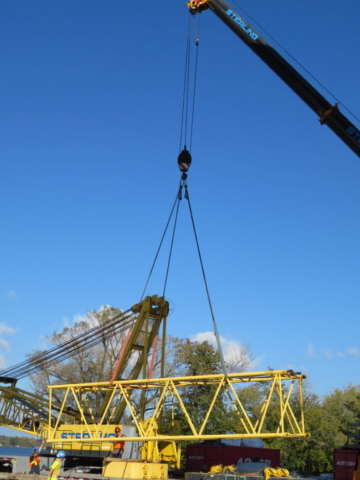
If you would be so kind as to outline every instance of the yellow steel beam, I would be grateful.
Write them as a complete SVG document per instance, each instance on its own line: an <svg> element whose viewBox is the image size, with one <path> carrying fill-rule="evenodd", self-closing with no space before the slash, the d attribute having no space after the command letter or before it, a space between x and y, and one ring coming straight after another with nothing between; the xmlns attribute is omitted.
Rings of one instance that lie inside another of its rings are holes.
<svg viewBox="0 0 360 480"><path fill-rule="evenodd" d="M107 417L112 417L109 413L113 408L113 401L108 402L97 424L90 423L85 401L80 402L79 398L84 399L88 395L99 393L108 392L111 399L118 398L117 403L126 404L128 417L138 430L138 437L127 437L127 441L153 441L206 440L225 438L246 438L305 437L310 435L305 431L302 398L302 380L305 376L284 370L279 371L209 375L153 379L137 379L116 381L112 384L101 382L93 384L55 385L49 386L50 390L65 390L61 393L64 398L76 403L79 410L84 409L81 414L84 429L89 434L80 442L110 442L109 438L104 438L100 430L110 424L103 421ZM227 394L228 401L226 406L234 411L245 432L233 434L222 432L212 435L204 433L209 422L210 414L216 402L223 393ZM158 425L165 402L169 395L177 402L177 407L183 414L189 426L191 433L187 435L166 435L158 431ZM182 393L188 387L196 388L205 385L214 386L213 396L198 428L196 427L182 398ZM242 403L239 393L236 389L250 382L268 382L269 386L268 393L261 407L258 418L254 418ZM131 393L135 390L150 390L155 388L159 390L160 394L152 414L142 423L131 401ZM274 432L269 432L266 428L266 419L271 401L277 406L279 422ZM50 432L49 442L59 441L61 431L56 428ZM298 384L298 391L296 397L292 395L294 384ZM58 422L63 423L60 418L67 408L63 407L60 411ZM297 402L296 409L300 414L294 415L293 402ZM67 441L79 442L79 438ZM289 381L289 387L284 386Z"/></svg>
<svg viewBox="0 0 360 480"><path fill-rule="evenodd" d="M48 400L38 395L27 392L14 386L5 387L0 385L0 425L27 433L39 436L44 437L49 425L53 425L56 414L61 408L61 404L53 401L50 412L50 422L49 419L49 407Z"/></svg>
<svg viewBox="0 0 360 480"><path fill-rule="evenodd" d="M109 382L109 386L113 385L113 380L118 380L124 373L130 362L134 362L135 354L137 359L128 381L136 379L141 375L145 379L147 376L147 361L149 352L159 331L161 323L165 321L169 312L169 305L165 298L154 295L147 297L141 302L132 307L132 312L138 315L131 332L125 344L117 365L113 374L113 379ZM108 417L107 421L115 424L119 422L126 408L126 402L122 401L117 405L115 409L109 410L108 406L110 402L111 392L111 390L105 390L106 394L99 413L103 417L107 414L111 413L113 417ZM142 398L142 409L144 409L144 398ZM163 337L163 344L166 338ZM165 350L163 345L162 350Z"/></svg>

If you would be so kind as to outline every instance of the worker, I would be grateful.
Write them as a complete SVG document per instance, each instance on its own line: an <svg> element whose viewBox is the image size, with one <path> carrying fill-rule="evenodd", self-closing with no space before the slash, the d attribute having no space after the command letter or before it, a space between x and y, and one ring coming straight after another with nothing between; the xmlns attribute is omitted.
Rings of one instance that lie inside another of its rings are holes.
<svg viewBox="0 0 360 480"><path fill-rule="evenodd" d="M40 451L36 446L31 453L29 457L29 464L30 470L29 474L41 475L40 474L40 465L41 459L40 461L39 455Z"/></svg>
<svg viewBox="0 0 360 480"><path fill-rule="evenodd" d="M118 440L120 441L114 442L113 449L112 453L111 453L110 457L118 458L122 458L123 453L124 451L125 445L124 441ZM116 427L115 430L115 434L117 438L125 437L120 427Z"/></svg>
<svg viewBox="0 0 360 480"><path fill-rule="evenodd" d="M56 453L56 458L52 464L49 471L48 480L57 480L58 477L60 472L62 461L66 458L66 454L63 450L59 450L57 454Z"/></svg>

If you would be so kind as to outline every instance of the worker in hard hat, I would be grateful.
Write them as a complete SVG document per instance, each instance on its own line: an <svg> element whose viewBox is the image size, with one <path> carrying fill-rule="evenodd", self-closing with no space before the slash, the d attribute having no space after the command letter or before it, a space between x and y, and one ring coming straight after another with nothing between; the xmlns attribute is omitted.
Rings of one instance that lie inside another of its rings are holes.
<svg viewBox="0 0 360 480"><path fill-rule="evenodd" d="M125 444L120 438L125 437L120 427L116 427L115 430L115 434L117 438L119 438L118 442L114 442L112 454L111 452L110 457L118 458L122 458L123 452L124 452Z"/></svg>
<svg viewBox="0 0 360 480"><path fill-rule="evenodd" d="M29 464L30 470L29 474L41 475L40 474L40 463L41 461L39 457L39 452L40 454L39 448L35 447L31 453L29 457Z"/></svg>
<svg viewBox="0 0 360 480"><path fill-rule="evenodd" d="M48 479L49 480L57 480L58 477L60 472L62 461L66 458L66 454L63 450L59 450L57 454L56 453L56 458L52 464L50 468Z"/></svg>

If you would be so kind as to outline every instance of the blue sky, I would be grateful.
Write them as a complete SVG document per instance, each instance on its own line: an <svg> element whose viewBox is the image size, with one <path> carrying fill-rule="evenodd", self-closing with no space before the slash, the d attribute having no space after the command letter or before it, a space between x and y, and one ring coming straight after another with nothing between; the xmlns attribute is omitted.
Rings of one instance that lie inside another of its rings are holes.
<svg viewBox="0 0 360 480"><path fill-rule="evenodd" d="M188 13L184 0L168 3L77 0L19 0L0 2L1 84L0 134L1 190L0 362L5 367L23 361L25 354L42 345L44 337L80 316L105 304L125 309L138 302L178 189L180 174L177 167ZM321 127L314 113L209 10L201 15L198 79L191 168L188 181L191 201L218 329L225 341L250 344L255 360L254 369L293 368L307 374L314 392L321 394L360 381L360 345L358 341L360 269L359 158L326 127ZM359 1L271 2L243 0L241 6L359 118L360 100L358 93ZM187 207L183 200L166 295L173 308L167 332L178 337L204 338L212 325ZM165 249L146 294L162 293L167 253ZM332 104L336 101L311 81ZM340 106L353 123L360 125Z"/></svg>

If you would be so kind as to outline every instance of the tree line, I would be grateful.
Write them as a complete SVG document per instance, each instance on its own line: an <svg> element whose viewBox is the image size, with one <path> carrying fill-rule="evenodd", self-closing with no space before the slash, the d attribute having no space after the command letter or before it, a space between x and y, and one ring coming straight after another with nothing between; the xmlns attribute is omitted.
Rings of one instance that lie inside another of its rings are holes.
<svg viewBox="0 0 360 480"><path fill-rule="evenodd" d="M0 443L1 447L14 447L31 448L35 446L39 443L39 440L38 440L34 438L22 436L10 436L0 435Z"/></svg>

